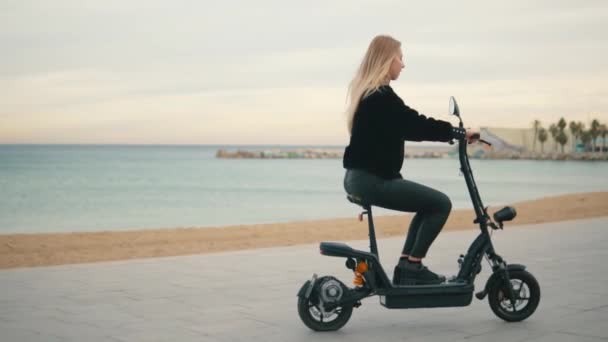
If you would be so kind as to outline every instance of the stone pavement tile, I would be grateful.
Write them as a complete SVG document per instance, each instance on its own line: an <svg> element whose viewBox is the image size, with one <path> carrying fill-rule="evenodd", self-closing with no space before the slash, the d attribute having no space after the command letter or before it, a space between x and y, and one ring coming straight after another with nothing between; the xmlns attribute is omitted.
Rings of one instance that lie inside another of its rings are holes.
<svg viewBox="0 0 608 342"><path fill-rule="evenodd" d="M62 312L56 308L40 307L25 307L18 310L10 310L8 315L2 319L2 322L27 329L35 327L38 323L46 321L50 319L62 316ZM2 308L3 313L6 308Z"/></svg>
<svg viewBox="0 0 608 342"><path fill-rule="evenodd" d="M587 311L592 310L603 307L608 306L608 296L606 295L593 294L585 293L569 292L567 296L559 295L560 299L560 306L564 306L570 308L576 309L576 311Z"/></svg>
<svg viewBox="0 0 608 342"><path fill-rule="evenodd" d="M562 323L561 327L556 329L556 332L573 334L590 337L594 337L608 339L608 312L601 310L593 310L578 313Z"/></svg>
<svg viewBox="0 0 608 342"><path fill-rule="evenodd" d="M91 306L66 306L56 309L62 313L58 318L67 323L90 325L104 330L111 331L127 325L143 321L143 319L135 315L131 314L122 308L119 303L112 302Z"/></svg>
<svg viewBox="0 0 608 342"><path fill-rule="evenodd" d="M475 299L470 307L456 308L418 309L405 311L413 317L418 324L431 325L441 329L460 332L466 336L471 336L482 335L491 331L495 331L503 326L505 323L494 315L487 304L487 299L482 302Z"/></svg>
<svg viewBox="0 0 608 342"><path fill-rule="evenodd" d="M101 305L107 303L117 303L123 301L127 301L127 302L135 300L128 292L119 290L115 291L102 291L92 290L84 286L79 292L75 292L68 295L56 296L37 295L37 297L44 300L44 302L54 306L92 306Z"/></svg>
<svg viewBox="0 0 608 342"><path fill-rule="evenodd" d="M606 341L606 339L594 337L583 336L575 334L565 333L551 332L532 339L526 341L533 342L592 342L597 342Z"/></svg>
<svg viewBox="0 0 608 342"><path fill-rule="evenodd" d="M140 300L130 301L121 305L120 310L123 312L138 318L149 318L156 317L165 318L168 316L181 312L187 308L187 307L176 301L168 298L144 298Z"/></svg>
<svg viewBox="0 0 608 342"><path fill-rule="evenodd" d="M109 338L106 332L94 326L86 324L76 324L73 322L68 322L56 317L49 317L45 319L33 319L25 321L6 323L0 324L2 328L2 332L6 331L13 331L17 336L19 332L23 332L33 336L39 336L39 341L52 341L57 340L66 342L71 341L93 341L108 340ZM8 341L21 341L17 339L13 340L5 339Z"/></svg>
<svg viewBox="0 0 608 342"><path fill-rule="evenodd" d="M144 321L137 323L127 325L107 333L114 339L121 342L144 341L178 341L182 342L195 341L203 341L207 340L205 335L188 327L192 324L173 319L167 319L161 320L155 319L148 321Z"/></svg>
<svg viewBox="0 0 608 342"><path fill-rule="evenodd" d="M362 319L350 322L341 330L333 332L315 332L308 329L302 329L297 326L291 329L286 329L278 330L274 341L368 341L372 340L383 341L449 341L462 340L467 336L464 333L439 327L435 324L424 324L423 322L407 321Z"/></svg>
<svg viewBox="0 0 608 342"><path fill-rule="evenodd" d="M473 341L514 342L523 342L535 338L540 337L550 332L548 331L539 329L533 326L535 324L526 324L526 322L522 322L515 324L510 324L503 322L492 330L484 333L468 335L464 338L467 341Z"/></svg>
<svg viewBox="0 0 608 342"><path fill-rule="evenodd" d="M32 331L21 328L17 328L5 325L0 322L0 340L8 342L37 342L42 341L55 342L59 342L63 341L59 336L55 336Z"/></svg>
<svg viewBox="0 0 608 342"><path fill-rule="evenodd" d="M201 336L214 339L218 341L224 341L228 342L235 341L257 341L274 340L281 341L277 339L283 330L280 326L273 325L263 321L240 316L230 317L222 320L203 321L198 324L191 324L188 329L194 332Z"/></svg>

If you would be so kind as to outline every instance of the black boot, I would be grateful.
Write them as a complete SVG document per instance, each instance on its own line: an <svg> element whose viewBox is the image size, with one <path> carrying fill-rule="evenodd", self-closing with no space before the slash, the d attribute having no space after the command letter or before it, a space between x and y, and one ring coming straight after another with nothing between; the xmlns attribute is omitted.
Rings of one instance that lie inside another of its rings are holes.
<svg viewBox="0 0 608 342"><path fill-rule="evenodd" d="M401 276L401 269L398 264L396 267L395 265L394 272L392 282L395 285L399 285L400 280Z"/></svg>
<svg viewBox="0 0 608 342"><path fill-rule="evenodd" d="M393 280L393 284L398 285L419 285L438 284L442 283L446 280L445 276L439 275L431 271L421 263L413 263L406 259L402 259L395 268Z"/></svg>

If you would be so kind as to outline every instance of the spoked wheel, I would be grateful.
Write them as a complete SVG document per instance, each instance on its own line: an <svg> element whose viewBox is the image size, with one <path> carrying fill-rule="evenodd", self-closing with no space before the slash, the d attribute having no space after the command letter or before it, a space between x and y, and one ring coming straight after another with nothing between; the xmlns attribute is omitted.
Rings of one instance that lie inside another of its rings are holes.
<svg viewBox="0 0 608 342"><path fill-rule="evenodd" d="M298 297L298 312L299 316L305 325L311 329L317 331L334 331L339 329L345 325L351 317L353 309L353 304L346 304L341 306L325 307L319 297L319 289L317 286L311 293L309 298Z"/></svg>
<svg viewBox="0 0 608 342"><path fill-rule="evenodd" d="M540 301L540 288L538 283L534 276L525 270L509 271L509 276L514 294L514 300L511 299L510 292L503 282L492 288L489 293L489 303L492 310L498 317L508 322L514 322L523 321L534 313Z"/></svg>

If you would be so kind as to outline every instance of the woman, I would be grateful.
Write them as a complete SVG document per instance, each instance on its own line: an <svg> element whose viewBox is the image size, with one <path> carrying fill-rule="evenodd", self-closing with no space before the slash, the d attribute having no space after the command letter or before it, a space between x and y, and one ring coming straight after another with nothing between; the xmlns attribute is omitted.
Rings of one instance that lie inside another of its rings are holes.
<svg viewBox="0 0 608 342"><path fill-rule="evenodd" d="M417 183L403 179L401 173L404 157L404 141L440 141L447 142L453 139L466 139L472 142L471 136L477 132L454 127L449 122L437 120L420 114L406 105L390 86L390 81L397 79L404 66L400 42L388 36L381 35L373 39L355 76L349 86L348 128L350 132L350 141L345 150L343 165L347 169L344 181L344 186L347 193L357 196L369 204L389 209L416 213L411 222L401 257L395 269L393 280L394 284L435 284L445 281L445 277L436 274L421 264L432 243L441 230L449 215L451 208L451 200L441 192Z"/></svg>

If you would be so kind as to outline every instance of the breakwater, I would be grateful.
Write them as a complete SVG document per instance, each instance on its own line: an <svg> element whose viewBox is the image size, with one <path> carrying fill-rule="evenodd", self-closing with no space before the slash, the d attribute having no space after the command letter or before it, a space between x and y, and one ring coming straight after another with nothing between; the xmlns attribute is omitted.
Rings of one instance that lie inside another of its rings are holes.
<svg viewBox="0 0 608 342"><path fill-rule="evenodd" d="M244 150L229 151L224 149L221 149L216 152L216 158L239 159L341 159L343 156L343 149L293 149L289 150L279 149L258 151ZM413 151L408 151L404 154L406 158L443 158L448 157L447 151L434 151L417 150Z"/></svg>
<svg viewBox="0 0 608 342"><path fill-rule="evenodd" d="M343 156L343 149L283 149L261 150L240 150L231 151L223 149L219 149L216 153L216 158L235 159L341 159ZM503 151L493 151L473 150L469 149L469 155L471 159L495 159L502 160L506 159L515 160L519 159L526 160L565 160L588 161L608 161L608 153L602 153L585 152L581 153L542 153ZM456 149L449 151L436 151L418 150L408 151L406 148L405 158L420 158L429 159L457 157L457 153Z"/></svg>

